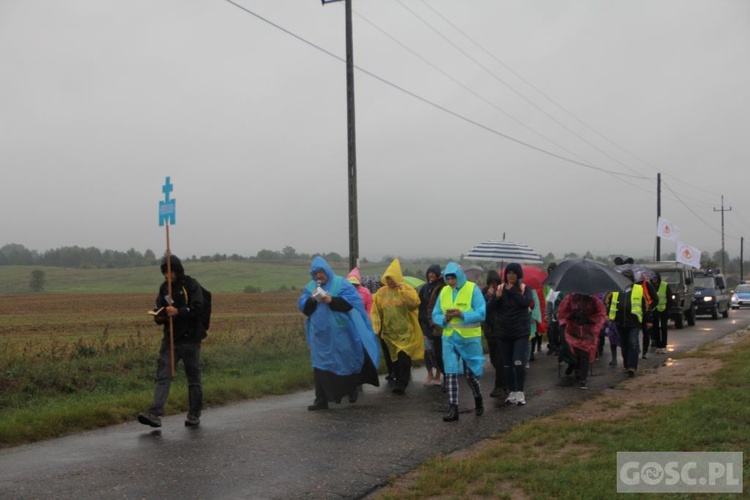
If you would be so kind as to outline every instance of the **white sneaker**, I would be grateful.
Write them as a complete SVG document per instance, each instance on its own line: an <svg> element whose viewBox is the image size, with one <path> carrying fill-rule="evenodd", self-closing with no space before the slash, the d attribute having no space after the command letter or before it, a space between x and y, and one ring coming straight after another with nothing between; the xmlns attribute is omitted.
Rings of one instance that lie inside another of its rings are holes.
<svg viewBox="0 0 750 500"><path fill-rule="evenodd" d="M517 402L517 398L518 392L513 391L512 393L511 391L505 401L506 404L516 404Z"/></svg>
<svg viewBox="0 0 750 500"><path fill-rule="evenodd" d="M520 406L526 404L525 396L524 393L520 391L516 393L516 398L515 403Z"/></svg>

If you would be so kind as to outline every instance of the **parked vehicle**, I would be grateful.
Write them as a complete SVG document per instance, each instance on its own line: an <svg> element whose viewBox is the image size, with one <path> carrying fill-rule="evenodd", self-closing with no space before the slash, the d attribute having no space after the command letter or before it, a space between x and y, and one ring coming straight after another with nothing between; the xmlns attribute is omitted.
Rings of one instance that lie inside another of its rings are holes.
<svg viewBox="0 0 750 500"><path fill-rule="evenodd" d="M750 306L750 284L739 284L735 289L732 296L731 301L731 305L732 309L738 309L743 306Z"/></svg>
<svg viewBox="0 0 750 500"><path fill-rule="evenodd" d="M722 274L713 274L709 272L697 272L695 275L695 293L696 315L709 315L714 319L718 319L720 313L724 319L728 317L730 306L730 293L726 288L726 280Z"/></svg>
<svg viewBox="0 0 750 500"><path fill-rule="evenodd" d="M672 306L669 311L669 317L674 321L676 329L682 329L684 326L684 322L691 326L695 325L696 311L694 306L695 300L695 295L693 271L693 267L676 261L657 261L653 262L643 263L643 266L659 273L662 280L669 284L672 291Z"/></svg>

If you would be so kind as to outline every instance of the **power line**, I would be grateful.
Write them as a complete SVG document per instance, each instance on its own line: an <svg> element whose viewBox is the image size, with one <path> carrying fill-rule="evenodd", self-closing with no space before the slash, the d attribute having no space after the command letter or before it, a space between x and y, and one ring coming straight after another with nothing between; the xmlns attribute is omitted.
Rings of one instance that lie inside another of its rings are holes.
<svg viewBox="0 0 750 500"><path fill-rule="evenodd" d="M622 162L597 146L576 132L510 85L479 61L458 46L452 41L420 16L410 8L405 5L401 0L397 0L399 4L427 26L463 55L476 64L500 83L554 122L585 143L605 156L629 170L633 172L638 172L628 165Z"/></svg>
<svg viewBox="0 0 750 500"><path fill-rule="evenodd" d="M359 66L353 66L361 72L426 104L486 131L536 151L561 160L597 171L620 177L639 179L649 179L648 177L609 170L563 156L526 142L496 130L438 104L402 87ZM333 58L345 63L345 59L304 38L277 24L232 0L224 0L228 3L306 44L320 51Z"/></svg>
<svg viewBox="0 0 750 500"><path fill-rule="evenodd" d="M551 139L504 110L500 107L452 76L393 36L358 12L354 11L356 15L365 22L426 64L476 97L497 110L523 127L582 161L589 161L584 158Z"/></svg>
<svg viewBox="0 0 750 500"><path fill-rule="evenodd" d="M611 139L573 113L528 80L500 59L435 8L423 0L421 3L492 59L548 101L582 125L609 143L643 164L658 172L663 171L626 148ZM676 182L694 189L703 193L707 192L705 186L696 186L665 171L665 176ZM677 196L676 192L669 188L671 193L678 202L682 204L701 221L715 231L719 232L684 203L685 194L681 197ZM712 206L703 200L692 197L686 197L696 203L706 207ZM413 10L407 8L410 12L436 32L438 31L423 19L415 14ZM750 225L741 215L737 214L748 227ZM524 99L528 100L517 91L511 89ZM726 235L734 240L740 237ZM472 60L484 67L473 58L466 56ZM447 41L447 37L440 35ZM455 44L449 41L456 48ZM399 1L402 6L406 7Z"/></svg>

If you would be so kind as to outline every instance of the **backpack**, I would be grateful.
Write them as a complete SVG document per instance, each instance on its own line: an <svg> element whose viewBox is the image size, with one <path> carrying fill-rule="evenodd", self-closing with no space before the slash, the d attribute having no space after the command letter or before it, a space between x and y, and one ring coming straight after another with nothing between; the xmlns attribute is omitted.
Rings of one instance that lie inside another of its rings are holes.
<svg viewBox="0 0 750 500"><path fill-rule="evenodd" d="M206 331L206 336L208 330L210 326L210 321L212 310L212 293L208 290L198 283L202 293L203 297L203 305L201 313L201 322L204 327ZM182 289L186 300L189 304L189 299L187 291L183 285Z"/></svg>
<svg viewBox="0 0 750 500"><path fill-rule="evenodd" d="M199 285L201 289L203 297L203 304L201 320L203 325L206 330L208 330L210 326L210 321L212 310L212 293L201 285Z"/></svg>

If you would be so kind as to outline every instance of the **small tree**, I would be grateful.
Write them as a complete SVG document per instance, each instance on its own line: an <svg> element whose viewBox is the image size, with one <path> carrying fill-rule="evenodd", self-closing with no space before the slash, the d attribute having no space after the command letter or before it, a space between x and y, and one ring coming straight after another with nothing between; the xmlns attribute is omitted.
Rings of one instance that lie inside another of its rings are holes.
<svg viewBox="0 0 750 500"><path fill-rule="evenodd" d="M35 292L39 292L43 290L46 278L45 271L37 270L32 271L29 286L30 289Z"/></svg>

